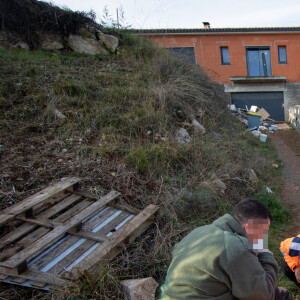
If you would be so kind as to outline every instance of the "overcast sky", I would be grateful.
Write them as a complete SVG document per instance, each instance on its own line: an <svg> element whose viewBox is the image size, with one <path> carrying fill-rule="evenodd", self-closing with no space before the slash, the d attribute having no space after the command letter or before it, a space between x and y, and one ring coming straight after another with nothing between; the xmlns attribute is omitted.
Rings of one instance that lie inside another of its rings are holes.
<svg viewBox="0 0 300 300"><path fill-rule="evenodd" d="M141 29L150 28L203 28L202 22L206 21L210 22L212 28L237 27L279 27L300 26L300 0L253 0L249 1L237 0L54 0L47 1L59 6L66 6L73 10L88 11L93 10L97 13L98 19L103 15L103 11L106 6L113 19L116 19L116 9L122 7L125 15L126 23L133 28Z"/></svg>

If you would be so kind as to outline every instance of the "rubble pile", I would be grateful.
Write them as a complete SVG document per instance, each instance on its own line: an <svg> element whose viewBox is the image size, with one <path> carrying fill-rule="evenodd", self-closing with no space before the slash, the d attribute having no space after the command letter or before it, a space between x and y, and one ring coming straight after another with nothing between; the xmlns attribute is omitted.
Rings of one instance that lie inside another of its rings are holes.
<svg viewBox="0 0 300 300"><path fill-rule="evenodd" d="M252 134L262 142L266 142L267 136L266 132L272 133L278 130L278 126L275 124L275 120L269 118L270 114L263 108L259 108L256 106L251 106L250 110L247 108L243 109L239 108L236 108L234 104L229 106L232 115L236 116L239 121L246 124Z"/></svg>

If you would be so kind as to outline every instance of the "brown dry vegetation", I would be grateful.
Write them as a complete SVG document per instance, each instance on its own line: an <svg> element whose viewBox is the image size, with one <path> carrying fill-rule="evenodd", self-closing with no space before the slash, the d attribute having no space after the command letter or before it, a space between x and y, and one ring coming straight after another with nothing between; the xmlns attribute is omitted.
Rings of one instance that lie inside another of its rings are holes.
<svg viewBox="0 0 300 300"><path fill-rule="evenodd" d="M227 111L228 99L221 85L211 81L200 67L174 59L166 52L153 46L149 41L136 38L121 32L121 46L118 56L109 57L91 56L67 53L55 54L48 52L8 51L0 50L0 109L1 209L6 207L32 194L65 176L77 176L83 179L83 187L99 196L111 190L119 190L124 201L139 209L153 202L161 207L156 223L109 264L103 264L92 276L92 284L83 276L72 289L67 289L55 295L56 299L66 296L77 295L91 299L124 299L119 282L123 279L153 276L159 283L163 283L171 255L172 246L195 227L207 223L231 209L236 202L245 196L250 196L260 191L266 183L273 188L271 179L277 171L271 169L271 161L275 162L276 157L270 157L270 146L262 145L237 122ZM190 127L186 126L191 136L191 142L185 146L177 144L174 136L177 129L193 118L198 119L207 129L206 135L201 135ZM1 284L1 297L9 299L41 297L50 298L50 293L36 295L37 291ZM246 181L245 172L246 168L253 168L260 178L260 182L256 184ZM224 195L212 183L217 177L221 179L228 185ZM67 117L63 120L54 116L53 109L59 110Z"/></svg>

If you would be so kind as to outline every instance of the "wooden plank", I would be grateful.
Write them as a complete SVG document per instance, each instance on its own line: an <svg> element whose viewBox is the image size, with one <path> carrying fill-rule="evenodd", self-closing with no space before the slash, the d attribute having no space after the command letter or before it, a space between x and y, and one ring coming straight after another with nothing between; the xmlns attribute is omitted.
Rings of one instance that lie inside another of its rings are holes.
<svg viewBox="0 0 300 300"><path fill-rule="evenodd" d="M126 211L133 214L137 214L141 211L127 204L122 204L118 203L116 204L110 205L120 210ZM71 193L73 193L77 195L80 195L91 200L92 200L96 201L99 197L96 196L89 192L81 190L76 190Z"/></svg>
<svg viewBox="0 0 300 300"><path fill-rule="evenodd" d="M66 256L65 256L63 260L62 260L52 267L49 271L56 274L60 274L62 272L78 258L83 254L89 249L96 244L96 242L91 240L87 240L84 242L78 247L73 251ZM97 233L104 235L108 233L130 215L126 212L122 212L122 213L112 220L105 226L98 231Z"/></svg>
<svg viewBox="0 0 300 300"><path fill-rule="evenodd" d="M31 234L25 237L16 244L15 247L7 249L6 252L0 254L0 257L2 257L1 255L6 255L8 258L32 243L50 231L49 229L43 228L39 228ZM63 214L57 217L53 220L55 221L59 220L59 221L63 222L70 218L71 216L76 214L91 204L91 201L87 200L84 200L73 207ZM19 277L14 281L20 284L24 283L27 280L22 277ZM74 195L71 197L80 198L80 196ZM38 269L34 267L30 267L30 269L34 269L38 270ZM49 255L47 255L48 259Z"/></svg>
<svg viewBox="0 0 300 300"><path fill-rule="evenodd" d="M3 250L0 254L0 261L3 261L7 259L23 249L37 240L50 231L49 229L45 228L39 228L30 234L24 237L14 245L14 247ZM59 216L54 219L54 221L61 222L68 220L71 216L76 214L84 209L88 206L90 205L91 201L85 200L84 200L68 210L68 211ZM80 198L80 196L73 195L75 196L70 197L74 199ZM33 226L34 225L24 224L25 225Z"/></svg>
<svg viewBox="0 0 300 300"><path fill-rule="evenodd" d="M122 249L117 249L119 245L125 242L132 242L135 237L136 239L136 234L145 229L145 224L150 224L146 222L151 220L158 211L159 207L155 205L150 205L132 219L119 230L112 235L108 240L102 243L93 251L69 271L72 274L76 276L78 269L82 272L85 270L88 270L97 264L101 260L107 257L112 258L112 254L116 255Z"/></svg>
<svg viewBox="0 0 300 300"><path fill-rule="evenodd" d="M102 242L108 239L107 238L107 237L103 235L96 233L94 233L90 231L85 230L81 230L77 232L75 232L69 231L69 233L74 235L78 237L84 238L90 240L98 242Z"/></svg>
<svg viewBox="0 0 300 300"><path fill-rule="evenodd" d="M17 276L26 280L30 280L42 282L46 284L49 284L57 286L63 286L66 284L65 280L61 278L55 274L47 272L42 272L34 270L27 270L25 271L21 274L16 274L16 272L12 269L4 267L0 267L0 272L6 274L10 276Z"/></svg>
<svg viewBox="0 0 300 300"><path fill-rule="evenodd" d="M80 240L81 239L76 236L71 236L63 243L51 251L45 256L40 259L31 265L30 268L35 268L33 269L41 270L50 263L57 257L63 253L66 250ZM114 214L118 210L111 208L110 208L96 217L94 220L84 225L84 230L91 230L97 226L98 224L102 223Z"/></svg>
<svg viewBox="0 0 300 300"><path fill-rule="evenodd" d="M47 219L43 218L31 218L19 216L18 215L17 219L32 224L40 226L51 229L56 227L62 225L62 223Z"/></svg>
<svg viewBox="0 0 300 300"><path fill-rule="evenodd" d="M263 120L265 120L269 118L270 114L263 108L261 108L257 113L261 115Z"/></svg>
<svg viewBox="0 0 300 300"><path fill-rule="evenodd" d="M28 224L23 224L1 238L0 247L0 248L4 248L4 247L9 245L19 239L26 234L38 226L36 226ZM45 218L49 218L77 201L82 197L79 196L73 195L56 204L47 210L36 216L38 217ZM0 255L1 257L1 252Z"/></svg>
<svg viewBox="0 0 300 300"><path fill-rule="evenodd" d="M38 193L15 204L5 209L0 212L0 225L4 224L13 219L18 215L25 212L29 210L34 206L42 202L47 200L63 190L65 190L80 182L79 178L74 177L72 178L67 178L43 190Z"/></svg>
<svg viewBox="0 0 300 300"><path fill-rule="evenodd" d="M0 272L0 280L5 280L8 276L4 274L1 274Z"/></svg>
<svg viewBox="0 0 300 300"><path fill-rule="evenodd" d="M61 226L57 227L29 246L26 249L22 250L4 262L0 264L2 266L18 270L19 272L23 270L23 264L34 255L38 255L62 237L66 232L86 219L96 214L99 210L119 196L120 194L114 191L108 194L92 204L75 216L67 221Z"/></svg>

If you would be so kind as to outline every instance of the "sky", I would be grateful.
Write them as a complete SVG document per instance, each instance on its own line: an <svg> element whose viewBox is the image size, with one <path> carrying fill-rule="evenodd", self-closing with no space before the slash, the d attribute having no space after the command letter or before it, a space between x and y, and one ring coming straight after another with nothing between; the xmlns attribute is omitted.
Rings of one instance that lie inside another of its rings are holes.
<svg viewBox="0 0 300 300"><path fill-rule="evenodd" d="M73 10L86 11L92 10L96 12L98 22L103 14L105 6L106 7L112 19L117 20L117 8L119 12L123 10L125 18L125 25L129 25L133 28L138 29L171 28L203 28L202 22L210 22L211 28L256 27L296 27L300 26L300 0L253 0L249 1L237 0L50 0L45 1L60 6L65 6Z"/></svg>

